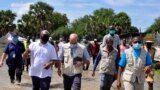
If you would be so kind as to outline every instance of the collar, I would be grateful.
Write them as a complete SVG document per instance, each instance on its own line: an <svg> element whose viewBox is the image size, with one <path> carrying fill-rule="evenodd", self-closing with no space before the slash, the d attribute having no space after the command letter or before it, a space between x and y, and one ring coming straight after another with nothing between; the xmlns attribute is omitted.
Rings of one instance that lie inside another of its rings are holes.
<svg viewBox="0 0 160 90"><path fill-rule="evenodd" d="M41 41L38 41L38 44L41 46L47 46L48 45L48 41L46 44L42 44Z"/></svg>

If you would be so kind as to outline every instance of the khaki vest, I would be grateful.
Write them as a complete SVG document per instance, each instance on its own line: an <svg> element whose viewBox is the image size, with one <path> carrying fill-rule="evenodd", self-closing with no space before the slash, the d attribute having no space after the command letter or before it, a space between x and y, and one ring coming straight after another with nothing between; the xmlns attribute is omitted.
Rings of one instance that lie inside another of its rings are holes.
<svg viewBox="0 0 160 90"><path fill-rule="evenodd" d="M127 61L126 65L123 75L123 79L124 81L135 82L137 78L138 82L139 83L143 83L145 81L145 77L144 70L146 62L146 58L147 52L143 49L141 49L141 53L139 58L138 59L137 61L133 54L133 48L131 48L126 50L125 49L126 57L126 63Z"/></svg>
<svg viewBox="0 0 160 90"><path fill-rule="evenodd" d="M64 62L63 73L67 75L71 75L80 74L82 72L83 66L79 67L75 67L73 64L73 57L71 55L71 51L70 44L68 43L66 44L64 44ZM83 59L83 54L85 47L82 45L78 43L77 45L76 52L75 51L74 55L79 57Z"/></svg>
<svg viewBox="0 0 160 90"><path fill-rule="evenodd" d="M102 46L100 46L101 58L99 70L99 73L104 73L112 75L114 75L116 70L116 63L117 53L118 53L117 49L114 48L110 53L108 56L108 53L106 51L106 47Z"/></svg>

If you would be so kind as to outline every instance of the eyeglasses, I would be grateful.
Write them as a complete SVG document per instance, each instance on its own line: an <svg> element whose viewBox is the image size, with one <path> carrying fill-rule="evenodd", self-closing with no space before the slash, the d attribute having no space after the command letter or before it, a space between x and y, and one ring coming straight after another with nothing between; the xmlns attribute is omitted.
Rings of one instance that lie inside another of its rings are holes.
<svg viewBox="0 0 160 90"><path fill-rule="evenodd" d="M137 43L141 44L141 41L135 41L132 43Z"/></svg>

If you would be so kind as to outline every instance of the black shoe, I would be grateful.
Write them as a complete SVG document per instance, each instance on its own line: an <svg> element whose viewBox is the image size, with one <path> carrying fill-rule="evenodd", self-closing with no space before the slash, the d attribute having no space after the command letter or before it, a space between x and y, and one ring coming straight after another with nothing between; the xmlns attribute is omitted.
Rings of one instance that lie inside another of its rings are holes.
<svg viewBox="0 0 160 90"><path fill-rule="evenodd" d="M13 80L11 80L11 83L14 84L16 82Z"/></svg>

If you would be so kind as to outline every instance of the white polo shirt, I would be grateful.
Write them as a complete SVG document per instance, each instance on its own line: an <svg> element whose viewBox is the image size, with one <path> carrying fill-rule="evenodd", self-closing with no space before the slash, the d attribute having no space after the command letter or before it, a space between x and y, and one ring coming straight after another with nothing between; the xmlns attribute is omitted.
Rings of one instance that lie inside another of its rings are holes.
<svg viewBox="0 0 160 90"><path fill-rule="evenodd" d="M54 46L53 46L49 43L43 44L39 42L41 41L36 41L38 42L31 43L29 46L29 48L31 52L31 66L29 71L29 75L32 76L36 76L40 78L44 78L49 76L50 78L52 75L53 70L50 68L47 70L48 69L44 69L44 65L50 61L51 60L58 60L56 52Z"/></svg>

